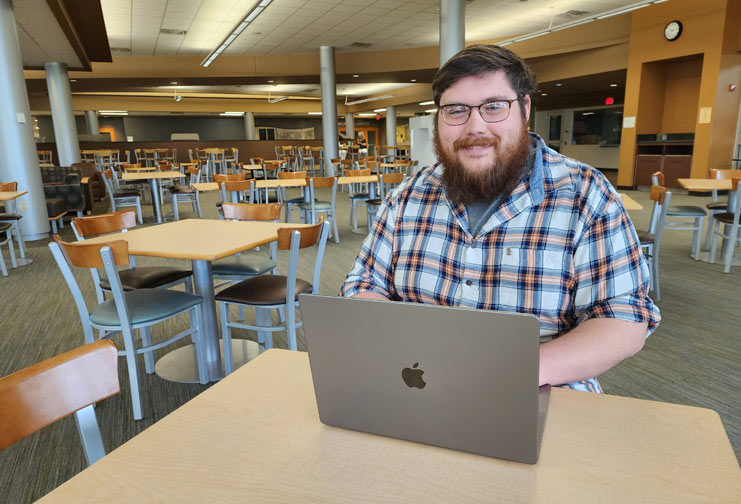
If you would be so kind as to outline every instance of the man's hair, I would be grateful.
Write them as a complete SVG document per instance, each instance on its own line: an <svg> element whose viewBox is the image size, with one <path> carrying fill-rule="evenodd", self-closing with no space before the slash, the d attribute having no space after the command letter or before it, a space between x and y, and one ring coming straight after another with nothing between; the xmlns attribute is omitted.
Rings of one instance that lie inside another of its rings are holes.
<svg viewBox="0 0 741 504"><path fill-rule="evenodd" d="M503 70L510 84L519 99L531 94L537 89L537 81L536 77L522 59L513 52L505 48L494 45L477 44L468 47L459 52L447 61L438 71L432 83L434 102L439 107L442 93L463 77L472 76L477 76L494 71ZM524 102L519 101L520 107L524 117L525 109Z"/></svg>

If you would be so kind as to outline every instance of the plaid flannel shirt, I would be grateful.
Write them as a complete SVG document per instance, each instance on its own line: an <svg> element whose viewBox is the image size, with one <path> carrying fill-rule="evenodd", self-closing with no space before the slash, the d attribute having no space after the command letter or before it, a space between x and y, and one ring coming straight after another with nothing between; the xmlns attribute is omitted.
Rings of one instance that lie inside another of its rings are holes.
<svg viewBox="0 0 741 504"><path fill-rule="evenodd" d="M534 166L499 209L492 214L477 236L471 235L465 206L449 202L441 182L442 166L438 164L424 169L388 195L378 212L377 223L363 243L359 254L341 289L341 295L350 296L363 292L377 292L393 300L535 314L539 318L541 342L548 341L590 318L607 317L636 322L648 322L647 337L661 321L659 311L648 296L649 274L634 228L619 196L600 172L591 167L549 149L541 138L531 133L536 147ZM585 381L568 384L569 388L602 392L595 377Z"/></svg>

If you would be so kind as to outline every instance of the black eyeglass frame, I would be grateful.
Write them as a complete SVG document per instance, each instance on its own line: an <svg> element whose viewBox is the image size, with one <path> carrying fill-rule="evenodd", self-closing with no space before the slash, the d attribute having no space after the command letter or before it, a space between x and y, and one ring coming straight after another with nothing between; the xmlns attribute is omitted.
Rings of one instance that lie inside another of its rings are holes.
<svg viewBox="0 0 741 504"><path fill-rule="evenodd" d="M517 101L521 101L521 97L509 100L505 99L488 101L474 106L463 104L452 104L442 105L438 108L444 123L451 126L461 126L466 124L469 120L473 109L477 109L482 120L488 123L504 122L509 116L511 112L512 104ZM481 108L482 107L492 103L506 103L508 104L506 117L498 120L492 121L486 119L483 114ZM467 108L468 112L466 120L459 124L450 124L445 119L446 115L444 111L445 107L463 107Z"/></svg>

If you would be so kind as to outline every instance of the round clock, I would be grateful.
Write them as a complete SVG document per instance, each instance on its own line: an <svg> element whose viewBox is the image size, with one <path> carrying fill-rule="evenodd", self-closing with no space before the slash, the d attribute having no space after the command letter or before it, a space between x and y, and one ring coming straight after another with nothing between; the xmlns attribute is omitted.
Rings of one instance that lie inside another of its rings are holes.
<svg viewBox="0 0 741 504"><path fill-rule="evenodd" d="M670 22L665 26L664 33L665 38L669 41L673 41L679 38L682 32L683 26L681 22L677 20L675 20Z"/></svg>

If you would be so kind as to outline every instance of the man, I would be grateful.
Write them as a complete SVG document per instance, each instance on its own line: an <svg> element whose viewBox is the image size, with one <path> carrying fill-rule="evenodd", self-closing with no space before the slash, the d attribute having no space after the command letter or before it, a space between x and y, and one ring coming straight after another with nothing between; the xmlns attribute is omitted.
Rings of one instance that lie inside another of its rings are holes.
<svg viewBox="0 0 741 504"><path fill-rule="evenodd" d="M472 45L451 58L438 72L432 85L437 111L434 141L439 163L422 171L388 195L378 214L377 224L366 240L342 288L341 295L530 313L539 317L541 330L540 361L540 383L601 392L596 376L637 352L660 321L659 311L648 296L648 270L634 230L620 200L608 181L595 169L549 149L541 138L526 131L536 79L521 59L511 51L497 46Z"/></svg>

